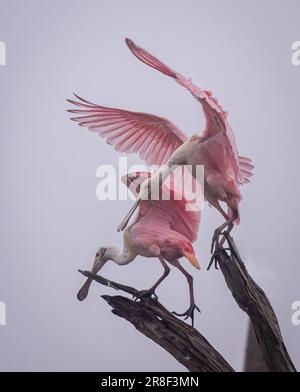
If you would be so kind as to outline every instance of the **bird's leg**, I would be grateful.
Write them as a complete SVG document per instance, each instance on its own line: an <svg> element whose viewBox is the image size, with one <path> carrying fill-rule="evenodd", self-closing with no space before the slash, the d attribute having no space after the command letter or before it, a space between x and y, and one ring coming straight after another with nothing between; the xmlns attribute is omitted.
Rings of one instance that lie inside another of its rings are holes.
<svg viewBox="0 0 300 392"><path fill-rule="evenodd" d="M218 201L213 198L208 199L208 201L221 213L225 220L225 222L219 227L215 230L212 240L211 249L211 253L213 253L215 247L219 245L219 237L222 232L226 227L229 223L231 219L223 209Z"/></svg>
<svg viewBox="0 0 300 392"><path fill-rule="evenodd" d="M212 255L208 266L206 270L209 270L214 262L215 266L215 269L219 269L218 264L218 257L220 249L222 248L226 239L227 239L228 242L229 235L234 226L233 222L234 222L238 215L237 211L235 209L232 216L232 217L221 225L220 227L215 230L212 241L211 250ZM219 242L219 238L222 233L223 237ZM227 226L227 230L224 232L226 228Z"/></svg>
<svg viewBox="0 0 300 392"><path fill-rule="evenodd" d="M180 270L185 276L188 282L189 286L190 301L190 305L188 309L183 313L178 313L173 311L172 313L180 317L185 317L184 320L185 320L190 317L192 322L192 326L194 326L194 312L196 309L199 313L200 311L199 307L195 304L194 295L193 282L193 278L181 265L178 260L175 261L171 263Z"/></svg>
<svg viewBox="0 0 300 392"><path fill-rule="evenodd" d="M129 222L132 216L137 208L140 204L142 200L141 199L137 199L134 204L131 208L129 212L127 214L123 219L117 228L117 232L122 231L125 229Z"/></svg>
<svg viewBox="0 0 300 392"><path fill-rule="evenodd" d="M214 263L215 267L215 269L219 269L218 264L218 258L220 249L222 248L227 237L226 236L228 233L228 236L233 227L233 223L225 222L225 223L215 230L214 236L212 241L212 255L208 266L207 269L208 270L210 269L213 263ZM224 234L221 240L219 242L219 235ZM227 225L228 229L224 232L223 231L226 227Z"/></svg>
<svg viewBox="0 0 300 392"><path fill-rule="evenodd" d="M229 243L229 239L230 233L234 226L233 222L229 223L227 229L223 234L224 234L220 242L219 243L219 247L223 247L225 241L227 240Z"/></svg>
<svg viewBox="0 0 300 392"><path fill-rule="evenodd" d="M220 226L216 229L215 230L212 239L211 249L211 253L213 253L214 249L216 249L221 246L222 246L220 242L219 244L219 238L225 228L231 224L232 220L232 218L231 218L225 222ZM222 245L224 242L223 240Z"/></svg>
<svg viewBox="0 0 300 392"><path fill-rule="evenodd" d="M151 288L147 290L142 290L138 292L138 293L134 295L136 302L138 299L145 298L152 298L156 300L158 299L158 297L155 292L156 289L161 283L168 275L170 271L170 269L166 262L165 261L160 255L159 258L159 259L164 268L164 272L163 274Z"/></svg>

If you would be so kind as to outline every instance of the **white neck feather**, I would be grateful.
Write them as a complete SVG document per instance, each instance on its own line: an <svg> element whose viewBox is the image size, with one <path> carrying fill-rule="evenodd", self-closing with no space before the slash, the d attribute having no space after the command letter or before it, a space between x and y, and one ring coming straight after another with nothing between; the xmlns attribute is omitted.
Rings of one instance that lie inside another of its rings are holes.
<svg viewBox="0 0 300 392"><path fill-rule="evenodd" d="M114 246L108 246L105 255L107 259L107 261L110 260L115 262L116 264L121 265L125 265L133 261L136 256L136 253L132 251L127 247L124 247L122 251L118 248Z"/></svg>

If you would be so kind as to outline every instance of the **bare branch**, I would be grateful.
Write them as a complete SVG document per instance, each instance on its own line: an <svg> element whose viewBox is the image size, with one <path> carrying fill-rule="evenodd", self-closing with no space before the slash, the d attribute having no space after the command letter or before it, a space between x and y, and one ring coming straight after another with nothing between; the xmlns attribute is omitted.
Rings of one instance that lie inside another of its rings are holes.
<svg viewBox="0 0 300 392"><path fill-rule="evenodd" d="M177 318L158 302L149 298L139 301L135 301L123 296L115 296L103 295L102 298L113 308L112 312L130 322L135 328L169 352L172 356L190 371L199 372L234 372L232 368L226 361L196 329ZM139 291L131 287L122 285L86 271L79 271L83 274L106 286L134 295Z"/></svg>
<svg viewBox="0 0 300 392"><path fill-rule="evenodd" d="M265 362L260 348L258 344L252 324L249 321L248 329L247 344L245 352L244 371L247 372L269 372Z"/></svg>
<svg viewBox="0 0 300 392"><path fill-rule="evenodd" d="M295 372L296 369L288 353L283 340L277 318L269 301L263 290L256 284L249 274L237 250L236 246L232 237L227 236L227 240L229 245L229 251L219 248L216 253L216 257L224 277L227 285L240 308L247 313L250 319L259 345L266 363L270 371L279 372Z"/></svg>
<svg viewBox="0 0 300 392"><path fill-rule="evenodd" d="M178 319L158 302L149 298L138 302L122 296L111 296L102 296L113 309L113 313L125 319L135 326L137 330L154 341L166 350L190 371L212 372L230 372L234 371L226 361L210 344L200 333L191 326ZM277 318L267 297L263 291L254 281L249 274L239 254L232 238L226 235L229 248L218 247L215 252L215 258L221 269L227 285L240 308L248 314L254 330L262 354L269 371L282 372L297 372L284 344ZM84 275L93 279L99 283L135 296L140 292L132 287L120 284L86 271L79 271Z"/></svg>

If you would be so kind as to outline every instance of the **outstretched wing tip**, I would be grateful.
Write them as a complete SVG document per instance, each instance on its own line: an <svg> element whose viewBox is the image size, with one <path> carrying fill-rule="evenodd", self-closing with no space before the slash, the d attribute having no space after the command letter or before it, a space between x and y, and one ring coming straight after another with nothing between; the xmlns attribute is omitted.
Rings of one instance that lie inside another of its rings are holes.
<svg viewBox="0 0 300 392"><path fill-rule="evenodd" d="M177 74L160 60L141 47L140 47L134 43L131 39L125 37L125 41L129 49L140 61L170 77L175 78L176 78Z"/></svg>
<svg viewBox="0 0 300 392"><path fill-rule="evenodd" d="M134 45L134 43L130 38L126 37L125 36L125 41L128 46L130 46Z"/></svg>
<svg viewBox="0 0 300 392"><path fill-rule="evenodd" d="M80 115L76 117L72 116L71 120L76 122L81 126L85 127L91 131L96 132L105 139L107 143L113 145L116 151L124 153L136 153L149 164L161 164L167 161L172 153L186 140L186 136L172 123L168 120L151 114L131 112L126 110L110 108L91 103L82 98L75 93L76 100L72 99L66 101L78 108L66 110L70 113Z"/></svg>

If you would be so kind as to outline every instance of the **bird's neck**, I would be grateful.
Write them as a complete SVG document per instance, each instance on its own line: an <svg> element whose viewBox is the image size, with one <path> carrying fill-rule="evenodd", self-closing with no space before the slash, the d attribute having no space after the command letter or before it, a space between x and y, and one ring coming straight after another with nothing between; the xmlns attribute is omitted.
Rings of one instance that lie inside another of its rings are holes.
<svg viewBox="0 0 300 392"><path fill-rule="evenodd" d="M131 262L135 258L136 254L129 249L128 247L124 246L125 247L121 250L116 247L112 246L107 248L107 252L106 255L108 259L114 261L116 264L121 265L125 265Z"/></svg>

